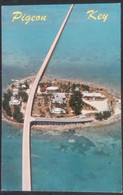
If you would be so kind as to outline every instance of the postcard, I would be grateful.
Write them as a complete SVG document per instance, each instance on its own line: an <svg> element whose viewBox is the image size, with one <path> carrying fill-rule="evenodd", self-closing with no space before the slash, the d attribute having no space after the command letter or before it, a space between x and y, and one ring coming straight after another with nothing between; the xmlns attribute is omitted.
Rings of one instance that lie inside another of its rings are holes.
<svg viewBox="0 0 123 195"><path fill-rule="evenodd" d="M121 3L103 3L89 4L85 4L57 4L35 5L20 5L2 6L2 126L1 179L3 191L23 191L84 192L122 192L122 151L121 142L122 138L121 133Z"/></svg>

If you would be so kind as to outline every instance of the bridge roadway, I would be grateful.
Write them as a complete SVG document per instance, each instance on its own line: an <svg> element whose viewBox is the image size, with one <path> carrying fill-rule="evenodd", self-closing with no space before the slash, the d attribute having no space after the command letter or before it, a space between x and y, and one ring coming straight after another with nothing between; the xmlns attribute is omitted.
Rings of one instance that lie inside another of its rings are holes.
<svg viewBox="0 0 123 195"><path fill-rule="evenodd" d="M38 124L52 124L50 125L55 124L53 125L58 124L71 124L80 123L84 123L91 122L95 120L94 118L72 118L74 117L66 118L53 118L39 117L32 117L31 125L32 123L32 125L35 124L35 125Z"/></svg>
<svg viewBox="0 0 123 195"><path fill-rule="evenodd" d="M45 70L52 55L58 41L65 26L68 19L70 15L74 5L72 4L70 7L68 12L57 34L54 40L42 65L34 81L30 91L26 108L24 123L23 130L23 134L22 151L22 190L25 191L31 191L32 186L31 181L31 148L30 143L31 145L31 140L30 136L31 126L30 124L32 119L31 117L33 104L36 91L38 84L40 80L43 76Z"/></svg>

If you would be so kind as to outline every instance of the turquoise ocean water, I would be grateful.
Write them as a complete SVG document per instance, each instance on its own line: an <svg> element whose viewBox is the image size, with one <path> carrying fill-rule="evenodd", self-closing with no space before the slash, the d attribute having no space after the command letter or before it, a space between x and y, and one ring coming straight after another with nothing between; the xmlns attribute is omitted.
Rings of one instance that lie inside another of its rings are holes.
<svg viewBox="0 0 123 195"><path fill-rule="evenodd" d="M121 122L114 123L116 124L95 128L86 128L81 136L77 136L74 131L57 135L46 134L42 131L32 132L31 138L32 164L32 176L33 190L46 191L81 191L120 192L122 183L121 166ZM120 89L121 75L120 60L120 4L89 4L81 5L77 4L73 10L66 26L56 48L45 74L56 78L81 79L87 81L92 81L113 88L119 93ZM70 5L45 5L39 6L7 6L2 8L2 80L3 92L12 79L17 79L37 73L57 33L62 22L65 17ZM2 132L2 190L21 190L21 164L22 132L22 128L16 127L3 123ZM20 11L24 14L37 15L47 15L47 21L30 22L26 25L20 19L12 23L12 13L15 11ZM89 21L86 11L91 9L98 10L98 13L108 13L108 18L106 22L90 19ZM73 139L74 143L69 143L69 139Z"/></svg>

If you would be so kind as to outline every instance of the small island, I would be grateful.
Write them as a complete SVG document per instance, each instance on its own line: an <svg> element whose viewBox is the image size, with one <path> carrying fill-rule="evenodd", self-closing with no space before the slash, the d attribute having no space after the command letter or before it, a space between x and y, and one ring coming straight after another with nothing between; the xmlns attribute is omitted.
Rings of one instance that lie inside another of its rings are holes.
<svg viewBox="0 0 123 195"><path fill-rule="evenodd" d="M58 123L50 123L50 125L54 124L55 125L63 125L59 121L60 119L64 119L67 121L73 120L76 124L74 126L78 123L86 123L90 126L93 124L100 125L106 123L107 125L107 121L113 122L121 112L120 106L121 102L120 98L110 93L101 87L94 86L84 82L61 79L56 79L48 78L44 76L42 80L39 82L35 96L33 104L32 117L40 117L46 119L55 119ZM2 107L4 119L8 121L15 122L13 123L23 124L25 114L26 106L31 87L34 80L36 76L31 76L20 80L16 80L12 79L12 83L3 95L3 107ZM48 125L48 123L44 123L43 125ZM69 125L69 122L66 123Z"/></svg>

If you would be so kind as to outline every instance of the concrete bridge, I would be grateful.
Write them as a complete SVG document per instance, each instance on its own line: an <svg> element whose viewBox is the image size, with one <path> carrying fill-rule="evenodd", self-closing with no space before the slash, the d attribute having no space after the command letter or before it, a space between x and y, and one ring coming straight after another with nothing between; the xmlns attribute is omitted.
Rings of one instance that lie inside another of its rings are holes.
<svg viewBox="0 0 123 195"><path fill-rule="evenodd" d="M30 136L31 126L31 121L33 121L33 118L31 117L32 113L32 109L35 95L38 85L39 82L42 78L44 74L46 68L51 57L59 39L62 33L68 19L70 15L74 5L72 4L70 7L68 12L54 40L44 61L34 81L30 91L26 108L24 123L23 130L23 135L22 152L22 190L25 191L31 191L32 186L31 181L31 146L30 148L31 142Z"/></svg>
<svg viewBox="0 0 123 195"><path fill-rule="evenodd" d="M62 125L69 124L84 123L82 124L89 122L91 122L95 120L94 118L76 118L78 117L74 118L73 117L65 118L54 118L38 117L32 117L31 125L43 125L41 124L46 125Z"/></svg>

